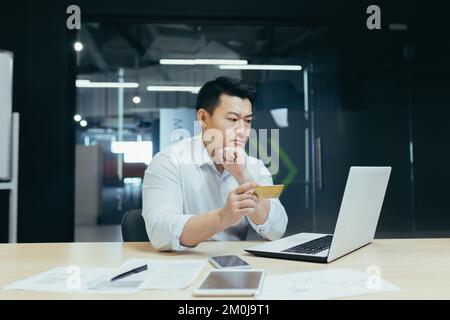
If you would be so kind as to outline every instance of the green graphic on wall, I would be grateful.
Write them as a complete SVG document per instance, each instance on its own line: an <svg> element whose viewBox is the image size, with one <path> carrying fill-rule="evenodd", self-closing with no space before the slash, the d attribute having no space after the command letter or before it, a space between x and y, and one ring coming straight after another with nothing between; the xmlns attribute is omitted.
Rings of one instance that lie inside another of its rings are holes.
<svg viewBox="0 0 450 320"><path fill-rule="evenodd" d="M287 175L281 180L281 184L284 184L286 189L289 186L298 174L299 171L295 165L284 150L281 148L277 142L270 139L269 142L270 146L272 146L271 150L273 151L272 157L278 156L280 160L280 166L284 165L287 170ZM259 154L267 155L267 150L263 146L259 145L259 149L263 152L259 152ZM275 182L279 178L280 170L271 176ZM270 160L270 157L264 157L263 162L267 164ZM251 146L258 148L254 141L250 140ZM271 162L266 166L270 167Z"/></svg>

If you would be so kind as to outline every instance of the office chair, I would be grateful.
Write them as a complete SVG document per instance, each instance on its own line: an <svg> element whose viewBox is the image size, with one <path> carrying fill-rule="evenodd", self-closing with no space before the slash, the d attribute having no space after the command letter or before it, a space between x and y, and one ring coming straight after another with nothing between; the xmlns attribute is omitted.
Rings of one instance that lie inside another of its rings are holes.
<svg viewBox="0 0 450 320"><path fill-rule="evenodd" d="M150 242L146 231L145 224L144 220L142 216L142 209L136 209L134 210L130 210L125 213L122 219L121 224L122 237L124 242Z"/></svg>

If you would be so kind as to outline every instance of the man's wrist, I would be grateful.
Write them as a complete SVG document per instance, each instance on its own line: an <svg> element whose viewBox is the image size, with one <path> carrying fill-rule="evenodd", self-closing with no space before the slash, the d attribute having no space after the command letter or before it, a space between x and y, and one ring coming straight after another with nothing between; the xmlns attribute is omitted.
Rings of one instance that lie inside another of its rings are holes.
<svg viewBox="0 0 450 320"><path fill-rule="evenodd" d="M223 208L222 209L218 209L216 212L217 222L217 227L219 230L223 230L227 227L225 221L224 217L222 216L224 215Z"/></svg>
<svg viewBox="0 0 450 320"><path fill-rule="evenodd" d="M253 213L248 215L248 217L253 223L257 225L261 225L265 223L267 221L270 211L270 201L267 199L261 199L257 210Z"/></svg>
<svg viewBox="0 0 450 320"><path fill-rule="evenodd" d="M240 174L236 176L235 177L236 181L241 185L245 183L256 181L254 179L246 169L245 171Z"/></svg>

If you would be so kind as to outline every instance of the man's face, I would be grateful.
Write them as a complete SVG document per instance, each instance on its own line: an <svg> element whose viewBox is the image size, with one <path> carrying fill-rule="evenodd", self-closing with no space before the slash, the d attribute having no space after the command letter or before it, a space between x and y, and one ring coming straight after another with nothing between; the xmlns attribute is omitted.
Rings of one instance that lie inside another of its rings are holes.
<svg viewBox="0 0 450 320"><path fill-rule="evenodd" d="M240 98L239 97L222 94L219 100L219 105L214 110L212 115L205 110L200 109L197 114L198 120L202 122L204 135L212 135L215 130L221 131L222 136L222 147L237 147L244 148L245 145L249 137L252 119L253 117L252 106L249 100Z"/></svg>

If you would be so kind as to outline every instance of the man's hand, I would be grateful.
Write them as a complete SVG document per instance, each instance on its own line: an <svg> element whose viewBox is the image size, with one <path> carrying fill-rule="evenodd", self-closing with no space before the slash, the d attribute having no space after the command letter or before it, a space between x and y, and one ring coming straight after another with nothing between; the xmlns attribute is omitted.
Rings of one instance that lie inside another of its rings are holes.
<svg viewBox="0 0 450 320"><path fill-rule="evenodd" d="M241 185L229 193L227 200L223 208L219 212L220 219L224 229L238 224L243 216L254 214L259 201L258 197L252 193L252 189L259 185L255 182L249 182Z"/></svg>
<svg viewBox="0 0 450 320"><path fill-rule="evenodd" d="M236 147L227 147L219 151L219 154L221 158L223 163L223 167L236 179L238 183L242 185L244 183L253 181L253 179L246 169L246 157L245 152L242 148Z"/></svg>

